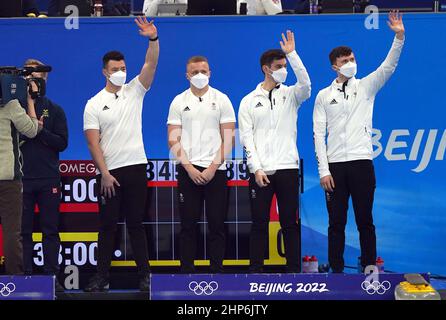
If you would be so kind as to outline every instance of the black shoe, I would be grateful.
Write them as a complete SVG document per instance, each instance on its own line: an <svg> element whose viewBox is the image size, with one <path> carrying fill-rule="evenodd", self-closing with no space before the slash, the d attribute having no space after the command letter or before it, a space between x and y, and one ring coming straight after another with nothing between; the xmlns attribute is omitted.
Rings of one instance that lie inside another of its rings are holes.
<svg viewBox="0 0 446 320"><path fill-rule="evenodd" d="M65 290L65 289L57 279L55 281L55 291L58 292L64 292Z"/></svg>
<svg viewBox="0 0 446 320"><path fill-rule="evenodd" d="M139 287L140 291L144 292L148 292L150 288L150 276L149 274L140 278L139 283Z"/></svg>
<svg viewBox="0 0 446 320"><path fill-rule="evenodd" d="M109 280L105 277L98 274L91 279L89 283L84 289L85 292L101 292L108 291L109 287Z"/></svg>

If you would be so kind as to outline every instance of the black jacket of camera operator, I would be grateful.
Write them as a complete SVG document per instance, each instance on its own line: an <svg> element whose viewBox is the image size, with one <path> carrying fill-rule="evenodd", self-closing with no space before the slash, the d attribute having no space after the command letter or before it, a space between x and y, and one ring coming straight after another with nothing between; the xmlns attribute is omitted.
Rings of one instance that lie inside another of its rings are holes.
<svg viewBox="0 0 446 320"><path fill-rule="evenodd" d="M43 116L43 129L38 133L36 137L31 139L22 136L21 150L24 158L23 175L23 179L60 178L59 167L59 153L65 150L68 144L68 135L67 122L64 110L46 97L40 97L35 100L35 107L38 120Z"/></svg>

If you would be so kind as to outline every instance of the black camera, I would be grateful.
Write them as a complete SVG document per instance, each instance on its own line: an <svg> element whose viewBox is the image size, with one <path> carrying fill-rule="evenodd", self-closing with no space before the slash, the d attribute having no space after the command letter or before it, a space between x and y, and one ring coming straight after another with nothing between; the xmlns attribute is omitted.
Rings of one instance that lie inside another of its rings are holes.
<svg viewBox="0 0 446 320"><path fill-rule="evenodd" d="M28 91L33 99L44 96L46 93L46 82L44 78L29 77L35 72L49 72L52 70L51 66L41 65L33 67L29 66L22 68L8 66L0 67L0 107L5 106L10 100L18 99L22 106L27 106L27 93ZM37 90L32 89L32 83L36 84Z"/></svg>

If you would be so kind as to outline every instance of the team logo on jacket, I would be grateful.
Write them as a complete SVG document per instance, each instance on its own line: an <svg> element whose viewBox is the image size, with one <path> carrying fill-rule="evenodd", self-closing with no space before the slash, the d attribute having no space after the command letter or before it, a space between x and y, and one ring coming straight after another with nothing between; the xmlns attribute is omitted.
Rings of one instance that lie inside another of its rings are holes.
<svg viewBox="0 0 446 320"><path fill-rule="evenodd" d="M103 111L109 110L109 107L108 106L104 106L103 109Z"/></svg>
<svg viewBox="0 0 446 320"><path fill-rule="evenodd" d="M256 192L253 188L251 191L251 197L252 199L256 199Z"/></svg>
<svg viewBox="0 0 446 320"><path fill-rule="evenodd" d="M187 105L183 110L184 111L190 111L190 109Z"/></svg>
<svg viewBox="0 0 446 320"><path fill-rule="evenodd" d="M42 116L42 117L47 118L49 117L49 110L47 109L43 109Z"/></svg>
<svg viewBox="0 0 446 320"><path fill-rule="evenodd" d="M338 103L334 98L330 103L330 105L338 104Z"/></svg>
<svg viewBox="0 0 446 320"><path fill-rule="evenodd" d="M260 102L258 102L256 106L254 107L256 108L261 107L264 105Z"/></svg>
<svg viewBox="0 0 446 320"><path fill-rule="evenodd" d="M216 110L216 103L214 102L212 102L211 108L212 110Z"/></svg>

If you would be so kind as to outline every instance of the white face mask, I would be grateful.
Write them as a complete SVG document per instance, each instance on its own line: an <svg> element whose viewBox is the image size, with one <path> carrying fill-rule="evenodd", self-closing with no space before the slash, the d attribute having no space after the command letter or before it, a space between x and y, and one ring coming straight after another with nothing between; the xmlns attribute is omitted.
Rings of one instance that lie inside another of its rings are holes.
<svg viewBox="0 0 446 320"><path fill-rule="evenodd" d="M282 68L274 71L273 70L271 75L275 82L280 83L282 83L286 81L287 75L287 69L284 67Z"/></svg>
<svg viewBox="0 0 446 320"><path fill-rule="evenodd" d="M124 85L126 82L126 73L120 70L110 75L109 78L110 82L116 86L120 87Z"/></svg>
<svg viewBox="0 0 446 320"><path fill-rule="evenodd" d="M190 78L190 83L195 87L198 89L202 89L206 87L209 83L209 78L207 75L200 73L197 74Z"/></svg>
<svg viewBox="0 0 446 320"><path fill-rule="evenodd" d="M349 62L340 67L339 72L346 77L350 79L351 78L355 76L357 72L357 64L354 62Z"/></svg>

